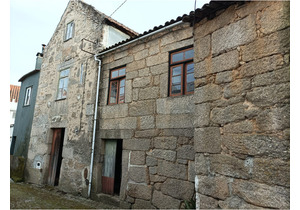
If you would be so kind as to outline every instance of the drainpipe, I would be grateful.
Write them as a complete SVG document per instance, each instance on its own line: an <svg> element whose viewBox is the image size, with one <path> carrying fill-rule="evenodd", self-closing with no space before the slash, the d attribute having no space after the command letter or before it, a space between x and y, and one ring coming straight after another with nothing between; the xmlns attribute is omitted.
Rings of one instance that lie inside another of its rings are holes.
<svg viewBox="0 0 300 210"><path fill-rule="evenodd" d="M96 132L97 114L98 107L99 93L100 80L101 68L101 60L97 58L97 55L94 56L95 61L98 61L98 71L97 86L95 107L94 114L93 132L92 145L91 158L89 180L88 197L89 198L91 194L92 175L93 171L94 153L95 142Z"/></svg>

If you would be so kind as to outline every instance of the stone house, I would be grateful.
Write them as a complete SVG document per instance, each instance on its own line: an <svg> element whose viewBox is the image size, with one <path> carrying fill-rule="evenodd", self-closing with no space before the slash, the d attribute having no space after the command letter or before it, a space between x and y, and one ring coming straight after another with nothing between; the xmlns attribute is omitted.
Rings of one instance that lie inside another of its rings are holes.
<svg viewBox="0 0 300 210"><path fill-rule="evenodd" d="M289 208L290 203L289 194L290 185L289 174L290 159L289 130L289 2L271 2L267 1L231 2L212 1L203 7L153 29L104 49L96 49L95 58L99 60L100 83L95 91L97 70L96 62L89 67L90 80L85 80L85 87L79 90L79 79L69 82L68 102L65 106L68 116L57 116L53 114L58 108L56 102L51 102L47 91L55 92L58 79L53 82L54 75L46 78L39 85L40 108L35 113L36 130L31 132L31 156L28 160L28 180L32 182L46 183L52 141L50 128L66 128L62 150L62 161L58 187L65 191L87 194L87 185L92 183L92 199L108 199L104 194L112 194L120 200L120 208L184 208L184 201L196 197L197 208ZM34 161L40 157L43 161L43 170L34 169ZM79 71L75 67L70 73L75 78ZM96 129L94 138L91 137L92 125ZM47 74L52 75L58 71L48 69ZM83 93L85 98L83 102L79 102ZM95 100L97 112L93 111ZM93 113L97 124L93 124ZM93 171L88 165L91 160ZM44 114L50 109L49 115ZM92 180L87 176L92 174ZM42 65L49 65L47 61Z"/></svg>

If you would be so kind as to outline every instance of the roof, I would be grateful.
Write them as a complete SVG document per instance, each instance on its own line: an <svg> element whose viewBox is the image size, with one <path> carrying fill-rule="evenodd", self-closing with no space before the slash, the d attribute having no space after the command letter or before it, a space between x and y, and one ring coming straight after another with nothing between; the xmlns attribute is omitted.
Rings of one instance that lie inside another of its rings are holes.
<svg viewBox="0 0 300 210"><path fill-rule="evenodd" d="M14 102L18 102L20 89L20 86L12 85L10 85L10 102L12 102L14 98Z"/></svg>
<svg viewBox="0 0 300 210"><path fill-rule="evenodd" d="M241 4L245 3L245 0L239 1L218 1L212 0L208 3L203 5L202 8L199 8L194 11L192 11L188 14L185 14L169 21L165 22L164 25L155 26L154 28L144 32L144 33L136 35L135 37L132 37L122 41L100 51L99 53L102 53L106 51L110 50L126 43L143 37L154 32L171 25L178 22L182 21L184 22L188 22L192 25L200 21L205 18L209 19L209 20L214 18L216 16L216 12L220 10L225 9L234 4Z"/></svg>
<svg viewBox="0 0 300 210"><path fill-rule="evenodd" d="M18 82L22 82L24 80L28 77L40 71L41 70L35 69L37 70L34 70L22 76L18 81Z"/></svg>

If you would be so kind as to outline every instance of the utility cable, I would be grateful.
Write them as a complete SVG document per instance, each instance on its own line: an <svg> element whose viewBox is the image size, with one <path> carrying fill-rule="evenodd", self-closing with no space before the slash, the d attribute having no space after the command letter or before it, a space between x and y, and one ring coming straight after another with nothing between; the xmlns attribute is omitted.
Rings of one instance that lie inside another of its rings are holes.
<svg viewBox="0 0 300 210"><path fill-rule="evenodd" d="M125 4L127 0L125 0L113 13L108 17L110 17L120 8Z"/></svg>

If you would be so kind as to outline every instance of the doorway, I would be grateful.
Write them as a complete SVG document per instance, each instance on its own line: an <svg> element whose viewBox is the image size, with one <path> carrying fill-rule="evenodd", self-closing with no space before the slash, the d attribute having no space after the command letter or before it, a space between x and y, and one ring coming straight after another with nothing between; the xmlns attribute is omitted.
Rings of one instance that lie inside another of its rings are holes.
<svg viewBox="0 0 300 210"><path fill-rule="evenodd" d="M105 147L104 164L102 176L102 192L108 194L115 195L113 194L119 195L120 192L122 168L122 140L105 140Z"/></svg>
<svg viewBox="0 0 300 210"><path fill-rule="evenodd" d="M57 186L59 182L60 171L61 167L62 160L62 156L63 142L64 138L65 128L55 128L51 130L53 131L53 133L52 144L50 156L49 167L48 184L52 186Z"/></svg>

